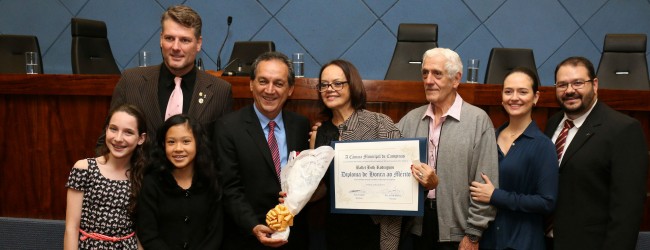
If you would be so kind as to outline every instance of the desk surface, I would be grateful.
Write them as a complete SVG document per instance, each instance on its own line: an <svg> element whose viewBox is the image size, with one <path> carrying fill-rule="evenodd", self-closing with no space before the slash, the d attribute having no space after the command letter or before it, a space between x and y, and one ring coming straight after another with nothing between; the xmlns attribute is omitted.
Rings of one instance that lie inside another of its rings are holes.
<svg viewBox="0 0 650 250"><path fill-rule="evenodd" d="M0 95L68 95L91 96L105 96L110 97L119 77L118 75L68 75L46 74L29 75L21 74L0 74ZM380 80L363 80L366 88L368 102L385 102L426 103L422 83L417 81ZM600 89L598 98L617 110L628 111L650 111L650 91ZM501 85L489 84L461 84L458 91L465 100L477 106L488 105L500 105L500 97ZM296 88L291 98L295 100L317 100L317 93L314 88L318 80L314 78L296 78ZM249 77L229 77L220 77L233 85L233 98L252 98L249 88ZM555 91L553 87L540 87L541 96L537 107L559 107L554 97Z"/></svg>

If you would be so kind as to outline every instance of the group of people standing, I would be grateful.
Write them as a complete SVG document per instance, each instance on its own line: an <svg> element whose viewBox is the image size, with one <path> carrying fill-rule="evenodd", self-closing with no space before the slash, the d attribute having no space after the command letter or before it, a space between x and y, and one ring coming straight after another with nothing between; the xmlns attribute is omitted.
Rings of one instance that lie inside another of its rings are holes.
<svg viewBox="0 0 650 250"><path fill-rule="evenodd" d="M65 249L310 249L309 216L296 216L288 240L269 238L274 231L265 224L266 212L277 204L281 189L279 177L290 153L329 144L333 141L427 137L427 162L411 165L412 176L425 190L424 217L377 216L323 213L325 249L553 249L633 249L640 225L645 194L648 159L647 147L640 123L597 100L598 81L592 63L582 57L570 57L556 67L555 95L563 111L550 118L543 133L531 116L540 95L538 78L531 69L515 68L504 79L501 102L510 119L495 130L490 118L483 110L464 101L457 91L464 67L457 53L449 49L435 48L424 53L421 72L427 104L411 111L395 124L388 116L366 110L366 94L361 76L354 65L344 60L334 60L321 67L317 89L322 113L327 119L313 127L305 116L282 109L294 90L295 79L290 60L279 52L270 52L259 56L251 67L250 88L254 103L233 112L231 87L227 82L196 69L193 62L202 45L201 19L195 11L185 6L171 6L162 16L160 42L164 60L161 65L125 70L115 89L108 117L97 147L97 157L80 160L72 168L68 182ZM329 202L329 182L326 176L312 198L313 204Z"/></svg>

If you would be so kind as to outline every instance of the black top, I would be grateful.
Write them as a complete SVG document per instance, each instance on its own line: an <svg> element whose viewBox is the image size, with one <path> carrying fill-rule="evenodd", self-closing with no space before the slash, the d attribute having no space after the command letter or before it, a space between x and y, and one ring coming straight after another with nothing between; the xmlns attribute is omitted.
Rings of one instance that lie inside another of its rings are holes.
<svg viewBox="0 0 650 250"><path fill-rule="evenodd" d="M340 134L339 133L339 129L330 121L332 120L322 121L322 125L318 128L316 138L315 144L315 148L326 145L331 146L332 142L339 141ZM323 180L328 187L330 183L330 176L329 171L324 175ZM327 201L328 211L329 209L329 190L326 197L324 197Z"/></svg>
<svg viewBox="0 0 650 250"><path fill-rule="evenodd" d="M158 85L158 95L159 105L161 112L162 117L165 117L166 108L169 101L170 96L173 91L175 87L174 79L176 76L171 73L164 63L160 66L160 75ZM181 76L182 78L181 87L183 94L183 114L188 114L191 102L195 84L196 80L196 76L197 72L195 66L191 71L185 75Z"/></svg>
<svg viewBox="0 0 650 250"><path fill-rule="evenodd" d="M330 145L332 141L338 141L339 135L339 131L337 127L330 121L332 120L326 120L328 121L323 121L320 127L318 128L317 133L315 144L316 148L320 146L326 145Z"/></svg>
<svg viewBox="0 0 650 250"><path fill-rule="evenodd" d="M326 237L327 249L341 249L345 247L347 249L379 249L379 226L373 222L370 216L361 214L337 214L331 213L331 202L330 173L327 173L323 179L328 190L326 196L316 205L325 205L328 212L326 216ZM315 148L326 145L330 145L334 141L339 141L339 128L332 123L330 120L323 122L318 129L315 144Z"/></svg>
<svg viewBox="0 0 650 250"><path fill-rule="evenodd" d="M138 213L136 223L136 230L138 238L145 249L220 249L222 241L223 225L223 213L222 202L218 194L210 190L208 186L194 179L190 188L186 190L178 186L174 178L168 173L155 172L146 176L138 200Z"/></svg>

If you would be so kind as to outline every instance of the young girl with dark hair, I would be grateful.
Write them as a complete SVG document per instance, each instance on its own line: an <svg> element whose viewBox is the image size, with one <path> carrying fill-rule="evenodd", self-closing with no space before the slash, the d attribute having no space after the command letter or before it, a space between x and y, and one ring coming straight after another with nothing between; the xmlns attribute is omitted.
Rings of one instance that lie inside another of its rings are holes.
<svg viewBox="0 0 650 250"><path fill-rule="evenodd" d="M162 128L158 131L155 148L151 155L150 172L145 178L138 202L137 235L145 249L219 249L222 241L223 215L221 196L221 190L217 181L217 173L209 143L205 132L199 123L185 115L175 115L166 120Z"/></svg>
<svg viewBox="0 0 650 250"><path fill-rule="evenodd" d="M135 237L133 217L137 195L139 191L145 164L145 155L143 151L143 146L146 140L146 125L143 114L134 106L125 104L117 107L109 112L101 142L97 149L99 157L85 159L77 161L72 169L66 186L67 190L66 221L64 241L64 249L137 249L138 245Z"/></svg>

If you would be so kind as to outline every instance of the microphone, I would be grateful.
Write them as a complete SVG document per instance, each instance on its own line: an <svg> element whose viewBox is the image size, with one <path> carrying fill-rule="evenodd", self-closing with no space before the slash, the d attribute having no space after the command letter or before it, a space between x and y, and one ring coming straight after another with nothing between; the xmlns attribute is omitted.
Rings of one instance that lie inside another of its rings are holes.
<svg viewBox="0 0 650 250"><path fill-rule="evenodd" d="M227 21L227 32L223 42L219 50L217 60L217 70L221 70L221 53L224 46L226 42L229 35L229 30L232 23L232 16L228 16Z"/></svg>

